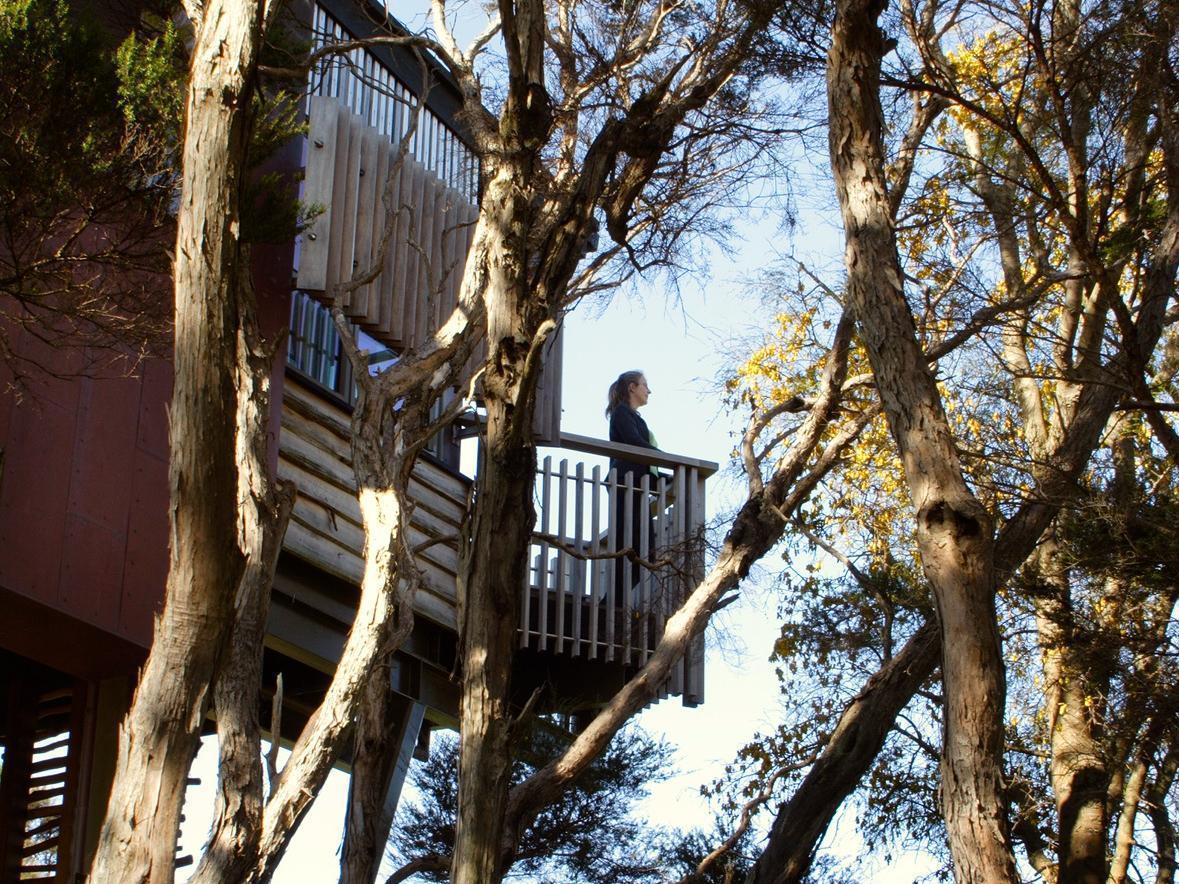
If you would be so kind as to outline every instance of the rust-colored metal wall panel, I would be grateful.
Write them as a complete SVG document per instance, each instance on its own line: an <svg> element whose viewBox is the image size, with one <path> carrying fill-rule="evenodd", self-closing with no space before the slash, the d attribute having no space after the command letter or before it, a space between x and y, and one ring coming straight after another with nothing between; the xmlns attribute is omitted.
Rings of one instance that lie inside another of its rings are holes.
<svg viewBox="0 0 1179 884"><path fill-rule="evenodd" d="M136 452L122 591L117 630L118 634L145 646L150 642L152 616L162 599L168 564L167 481L167 459L161 460L141 450Z"/></svg>
<svg viewBox="0 0 1179 884"><path fill-rule="evenodd" d="M66 518L66 524L58 598L59 606L89 623L111 631L115 630L120 609L126 540L125 530L115 530L70 512Z"/></svg>
<svg viewBox="0 0 1179 884"><path fill-rule="evenodd" d="M133 459L127 455L136 447L140 406L140 383L138 378L88 379L82 381L77 414L77 436L71 468L69 503L70 512L125 535L127 522Z"/></svg>
<svg viewBox="0 0 1179 884"><path fill-rule="evenodd" d="M167 406L170 400L173 382L173 372L170 362L160 359L152 359L144 362L141 369L141 386L139 394L139 406L136 445L138 449L165 461L168 457L168 433Z"/></svg>
<svg viewBox="0 0 1179 884"><path fill-rule="evenodd" d="M75 437L75 411L51 402L26 399L13 415L5 448L5 473L0 495L0 584L19 591L32 598L51 604L56 604L62 556L71 462Z"/></svg>
<svg viewBox="0 0 1179 884"><path fill-rule="evenodd" d="M33 377L23 401L7 405L8 416L0 444L5 452L5 475L0 490L0 587L64 613L94 627L146 646L150 638L151 617L162 595L167 561L167 406L172 384L171 366L162 358L143 362L138 376L101 378L68 375L78 355L69 351L44 352L26 336L20 343L63 375Z"/></svg>

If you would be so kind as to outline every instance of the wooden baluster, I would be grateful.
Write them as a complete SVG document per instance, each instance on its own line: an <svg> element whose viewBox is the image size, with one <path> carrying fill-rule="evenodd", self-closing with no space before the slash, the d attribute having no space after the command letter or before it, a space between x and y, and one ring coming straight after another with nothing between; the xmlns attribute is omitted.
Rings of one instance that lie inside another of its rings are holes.
<svg viewBox="0 0 1179 884"><path fill-rule="evenodd" d="M556 625L555 630L556 636L555 649L556 653L564 652L565 631L566 564L570 557L558 546L556 561ZM558 537L565 543L570 542L567 533L568 486L568 459L562 459L560 463L558 490Z"/></svg>
<svg viewBox="0 0 1179 884"><path fill-rule="evenodd" d="M673 536L676 549L675 558L678 572L671 582L671 613L677 612L684 599L688 560L686 545L688 541L687 517L688 505L686 470L683 465L677 465L674 475ZM682 696L684 691L684 658L680 657L673 669L671 677L673 693Z"/></svg>
<svg viewBox="0 0 1179 884"><path fill-rule="evenodd" d="M549 567L548 563L549 545L542 540L540 544L540 565L538 573L538 621L539 637L538 650L548 650L548 581ZM546 456L543 462L541 501L541 534L548 534L550 530L551 507L550 502L551 480L551 456Z"/></svg>
<svg viewBox="0 0 1179 884"><path fill-rule="evenodd" d="M585 602L585 570L590 562L571 558L571 566L574 570L571 589L572 593L572 635L573 645L571 651L572 656L579 656L582 649L582 609ZM574 547L583 553L587 552L589 546L584 537L584 463L580 461L576 464L575 475L575 507L574 530Z"/></svg>
<svg viewBox="0 0 1179 884"><path fill-rule="evenodd" d="M621 616L623 635L619 638L622 649L622 661L630 666L632 641L631 615L633 608L633 589L631 582L635 567L629 558L619 558L619 566L623 568L621 585ZM618 543L620 549L634 549L634 521L635 497L639 490L628 483L620 487L623 497L624 504L622 508L623 524Z"/></svg>
<svg viewBox="0 0 1179 884"><path fill-rule="evenodd" d="M599 612L604 593L608 594L605 578L606 565L604 561L591 559L587 563L590 581L589 592L589 659L596 659L598 654L598 638ZM591 500L591 514L590 553L600 553L601 523L600 519L601 485L600 466L594 465L592 472L592 484L590 488Z"/></svg>
<svg viewBox="0 0 1179 884"><path fill-rule="evenodd" d="M705 521L705 480L693 466L689 471L688 482L692 492L691 497L690 536L693 541L689 583L693 588L704 576L704 559L702 541L702 534ZM704 701L704 670L705 644L703 631L692 640L686 689L684 696L684 705L697 705Z"/></svg>
<svg viewBox="0 0 1179 884"><path fill-rule="evenodd" d="M650 641L648 632L650 615L652 604L652 592L655 576L647 567L639 567L639 598L638 639L636 643L637 665L645 663L649 651ZM636 527L639 535L638 542L638 554L641 559L649 562L652 558L651 540L654 529L651 512L652 494L651 486L653 477L648 470L640 479L638 517L641 523Z"/></svg>
<svg viewBox="0 0 1179 884"><path fill-rule="evenodd" d="M538 561L538 556L534 553L537 544L529 543L527 551L528 561L524 570L523 585L521 589L520 648L528 648L532 620L530 603L532 592L531 576L533 569L533 563Z"/></svg>
<svg viewBox="0 0 1179 884"><path fill-rule="evenodd" d="M653 632L653 641L659 641L662 637L669 611L670 597L674 590L674 572L668 569L664 569L655 577L657 594L653 606L654 627ZM657 482L656 504L658 517L655 549L652 558L662 559L670 556L671 534L669 523L667 482L660 478Z"/></svg>
<svg viewBox="0 0 1179 884"><path fill-rule="evenodd" d="M621 565L617 558L606 559L606 662L615 660L615 627L617 602L615 588L619 582L618 571ZM618 473L616 469L611 469L608 474L607 486L608 492L607 533L606 554L616 553L619 548L619 535L621 526L617 524L618 501L622 492L618 484Z"/></svg>

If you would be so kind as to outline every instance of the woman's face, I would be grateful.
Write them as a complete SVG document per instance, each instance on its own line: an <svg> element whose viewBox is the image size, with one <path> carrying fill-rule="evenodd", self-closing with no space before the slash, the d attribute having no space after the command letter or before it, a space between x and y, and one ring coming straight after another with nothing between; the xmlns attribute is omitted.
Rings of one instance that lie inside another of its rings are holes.
<svg viewBox="0 0 1179 884"><path fill-rule="evenodd" d="M629 387L629 395L631 407L636 409L646 405L648 401L651 391L644 375L636 383L632 383Z"/></svg>

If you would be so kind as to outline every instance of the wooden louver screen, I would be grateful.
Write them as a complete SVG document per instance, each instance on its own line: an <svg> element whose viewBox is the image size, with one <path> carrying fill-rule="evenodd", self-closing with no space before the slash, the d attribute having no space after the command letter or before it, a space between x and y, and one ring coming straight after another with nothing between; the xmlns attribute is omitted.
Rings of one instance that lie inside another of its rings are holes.
<svg viewBox="0 0 1179 884"><path fill-rule="evenodd" d="M345 314L377 339L398 350L413 348L428 338L455 306L479 210L408 153L397 163L397 146L338 101L321 95L309 97L309 131L303 202L324 209L301 239L297 286L327 304L334 286L351 279L355 270L368 268L378 253L387 214L382 192L392 172L391 205L397 207L397 216L383 271L375 281L352 294L344 305ZM546 346L534 425L537 443L556 444L560 438L562 345L559 329ZM486 356L482 347L471 360L474 367Z"/></svg>
<svg viewBox="0 0 1179 884"><path fill-rule="evenodd" d="M350 280L355 271L368 268L378 254L386 217L384 187L392 172L391 205L397 208L391 243L381 275L372 283L351 294L344 307L346 314L379 340L396 348L411 348L426 339L455 306L478 209L409 154L397 162L397 146L334 99L313 95L309 100L309 145L303 201L324 208L309 230L302 235L297 287L325 298L336 284Z"/></svg>
<svg viewBox="0 0 1179 884"><path fill-rule="evenodd" d="M0 795L4 842L0 855L0 880L72 880L71 855L80 758L79 738L85 697L68 686L43 691L27 680L13 685L6 730L7 737Z"/></svg>

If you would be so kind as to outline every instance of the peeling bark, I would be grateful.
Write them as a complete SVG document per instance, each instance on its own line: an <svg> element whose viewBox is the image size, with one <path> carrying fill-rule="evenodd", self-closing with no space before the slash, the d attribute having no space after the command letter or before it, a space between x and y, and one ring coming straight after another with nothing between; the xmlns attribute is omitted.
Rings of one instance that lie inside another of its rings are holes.
<svg viewBox="0 0 1179 884"><path fill-rule="evenodd" d="M828 60L829 146L845 230L848 299L857 315L881 399L904 466L915 514L923 567L934 591L942 636L945 713L942 758L942 804L958 882L984 884L1017 880L1006 816L1002 771L1004 670L994 612L993 531L990 516L967 488L939 395L916 338L915 327L904 296L884 174L879 70L885 42L876 21L885 5L874 0L840 0Z"/></svg>
<svg viewBox="0 0 1179 884"><path fill-rule="evenodd" d="M240 465L238 499L238 543L247 561L235 602L234 623L226 662L217 675L214 691L219 747L218 787L212 829L204 853L189 881L204 884L241 879L255 859L262 818L261 732L258 717L258 695L262 677L263 645L271 588L286 528L297 491L292 483L274 480L270 475L268 452L271 407L270 380L276 348L264 346L259 339L253 308L252 286L243 279L243 290L252 292L243 308L238 340L238 460Z"/></svg>
<svg viewBox="0 0 1179 884"><path fill-rule="evenodd" d="M245 160L252 78L261 41L262 7L256 0L236 4L211 0L192 15L197 24L186 104L186 126L182 156L183 181L174 267L175 304L174 387L170 411L170 557L164 608L155 623L152 647L120 734L115 779L89 880L96 882L171 882L184 781L197 744L214 676L231 630L234 598L245 565L235 532L238 477L235 455L237 310L240 260L238 201Z"/></svg>

